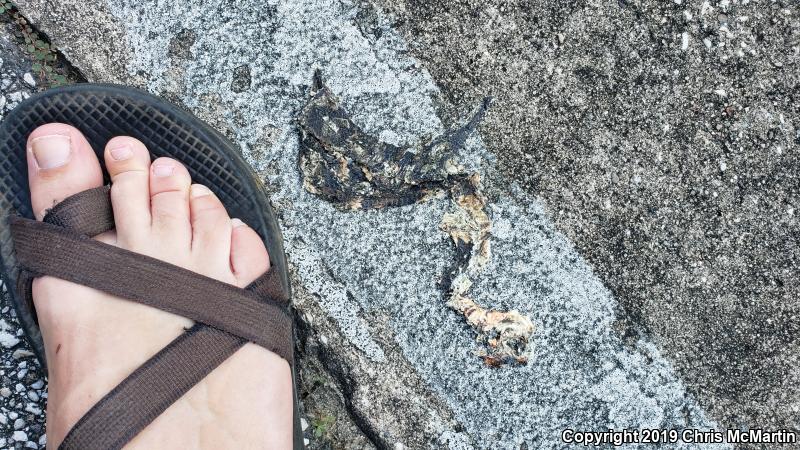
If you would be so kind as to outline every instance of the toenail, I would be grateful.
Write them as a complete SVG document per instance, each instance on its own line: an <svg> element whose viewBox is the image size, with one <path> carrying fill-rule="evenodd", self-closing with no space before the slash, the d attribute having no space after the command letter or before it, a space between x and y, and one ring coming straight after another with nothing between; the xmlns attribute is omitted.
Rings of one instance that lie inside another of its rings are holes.
<svg viewBox="0 0 800 450"><path fill-rule="evenodd" d="M243 226L245 226L245 223L239 219L237 218L232 218L231 221L232 227L235 228Z"/></svg>
<svg viewBox="0 0 800 450"><path fill-rule="evenodd" d="M121 161L129 159L133 154L132 148L128 145L122 145L124 146L117 147L110 150L110 153L113 159L117 161Z"/></svg>
<svg viewBox="0 0 800 450"><path fill-rule="evenodd" d="M31 140L31 151L39 169L53 169L64 165L69 161L71 153L71 138L67 135L47 135L37 137Z"/></svg>
<svg viewBox="0 0 800 450"><path fill-rule="evenodd" d="M203 185L195 184L191 186L190 194L191 198L201 197L213 194L211 190Z"/></svg>
<svg viewBox="0 0 800 450"><path fill-rule="evenodd" d="M167 164L159 164L153 166L153 172L156 177L166 177L172 175L174 170L174 166Z"/></svg>

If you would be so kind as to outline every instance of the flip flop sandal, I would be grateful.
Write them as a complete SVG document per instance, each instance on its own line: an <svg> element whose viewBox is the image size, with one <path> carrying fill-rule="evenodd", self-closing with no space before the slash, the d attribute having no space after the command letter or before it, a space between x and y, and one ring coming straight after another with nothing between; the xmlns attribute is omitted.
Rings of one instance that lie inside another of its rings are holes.
<svg viewBox="0 0 800 450"><path fill-rule="evenodd" d="M233 143L194 116L144 92L126 87L101 84L82 84L54 89L32 96L7 115L0 127L0 250L4 279L13 303L24 330L42 364L46 366L44 347L31 298L31 280L42 275L54 276L192 319L196 324L156 354L93 406L71 429L58 449L103 450L121 448L173 403L248 341L270 350L287 360L292 368L294 399L294 448L303 448L296 387L293 352L293 323L289 304L290 290L281 233L262 184L242 158ZM115 228L108 186L88 190L69 197L49 211L42 222L34 220L29 194L26 160L26 138L37 126L51 122L68 123L82 132L103 162L102 149L112 136L131 135L143 142L155 157L168 156L185 164L194 180L209 187L219 197L232 217L239 217L261 235L271 258L271 269L244 290L170 264L90 239L97 234Z"/></svg>

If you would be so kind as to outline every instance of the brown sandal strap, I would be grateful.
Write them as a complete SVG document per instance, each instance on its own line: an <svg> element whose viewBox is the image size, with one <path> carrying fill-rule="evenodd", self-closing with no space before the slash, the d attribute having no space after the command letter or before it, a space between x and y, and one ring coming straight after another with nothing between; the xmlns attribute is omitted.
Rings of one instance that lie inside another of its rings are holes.
<svg viewBox="0 0 800 450"><path fill-rule="evenodd" d="M288 292L284 289L278 272L270 269L259 277L244 289L253 293L261 299L270 299L287 307L289 306L289 300Z"/></svg>
<svg viewBox="0 0 800 450"><path fill-rule="evenodd" d="M177 338L134 371L86 412L69 431L59 446L59 450L104 450L121 448L137 435L176 401L244 345L248 341L228 333L198 323ZM273 272L269 271L262 275L244 289L256 292L272 284Z"/></svg>
<svg viewBox="0 0 800 450"><path fill-rule="evenodd" d="M43 220L48 223L70 230L78 234L93 237L114 228L114 219L112 205L110 199L110 185L87 190L71 196L62 201L48 211Z"/></svg>
<svg viewBox="0 0 800 450"><path fill-rule="evenodd" d="M247 341L230 334L198 323L177 338L143 364L100 400L72 427L60 445L58 450L104 450L121 448L168 408L173 403L244 345ZM275 283L273 271L264 274L244 289L257 292Z"/></svg>
<svg viewBox="0 0 800 450"><path fill-rule="evenodd" d="M167 311L225 331L257 344L277 354L291 363L293 359L292 321L283 304L271 299L266 300L253 293L154 258L109 245L44 222L15 217L10 222L17 257L20 267L37 275L49 275L99 290L113 295Z"/></svg>
<svg viewBox="0 0 800 450"><path fill-rule="evenodd" d="M143 364L92 407L70 430L58 448L62 450L103 450L120 449L190 389L245 344L245 340L225 332L200 324L196 324Z"/></svg>

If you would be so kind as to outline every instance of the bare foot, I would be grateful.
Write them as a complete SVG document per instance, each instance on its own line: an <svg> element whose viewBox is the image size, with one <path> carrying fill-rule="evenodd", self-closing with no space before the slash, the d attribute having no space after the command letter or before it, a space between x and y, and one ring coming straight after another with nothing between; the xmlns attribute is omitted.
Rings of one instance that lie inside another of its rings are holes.
<svg viewBox="0 0 800 450"><path fill-rule="evenodd" d="M103 156L112 181L111 196L117 230L95 237L101 241L162 260L239 287L246 286L269 268L269 257L260 237L246 225L229 217L222 203L204 186L191 184L190 174L180 162L163 157L151 162L144 144L130 137L117 137L108 142ZM45 345L49 371L49 395L47 409L48 446L55 449L75 422L93 405L135 369L193 324L191 320L52 277L44 277L34 280L33 297ZM292 432L292 385L289 365L281 357L253 344L247 344L164 412L125 448L238 449L290 448ZM102 185L101 167L83 134L69 125L53 123L38 127L28 138L28 162L31 199L37 220L41 220L46 210L70 195Z"/></svg>

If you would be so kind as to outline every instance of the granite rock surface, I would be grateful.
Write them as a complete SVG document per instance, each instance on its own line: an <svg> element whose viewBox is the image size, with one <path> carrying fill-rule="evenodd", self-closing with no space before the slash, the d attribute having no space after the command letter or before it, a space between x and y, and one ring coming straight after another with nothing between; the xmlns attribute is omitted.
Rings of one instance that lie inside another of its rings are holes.
<svg viewBox="0 0 800 450"><path fill-rule="evenodd" d="M383 2L318 0L217 2L69 1L21 0L18 6L89 81L123 83L144 88L192 111L239 143L246 158L268 185L283 228L296 296L302 385L308 418L334 446L397 448L562 448L562 429L776 427L797 423L796 361L796 201L798 14L795 4L735 2L535 2L523 5L488 2ZM316 69L362 130L384 143L403 147L439 134L470 114L486 94L496 98L481 126L451 157L468 172L480 174L491 222L491 258L469 292L483 307L520 311L536 325L528 365L491 368L476 357L475 333L462 317L447 307L442 282L460 256L439 224L456 206L448 196L430 198L398 207L347 212L306 190L299 166L298 114L309 98Z"/></svg>

